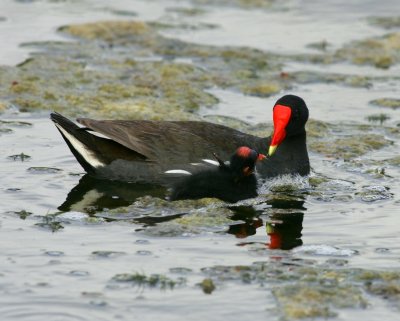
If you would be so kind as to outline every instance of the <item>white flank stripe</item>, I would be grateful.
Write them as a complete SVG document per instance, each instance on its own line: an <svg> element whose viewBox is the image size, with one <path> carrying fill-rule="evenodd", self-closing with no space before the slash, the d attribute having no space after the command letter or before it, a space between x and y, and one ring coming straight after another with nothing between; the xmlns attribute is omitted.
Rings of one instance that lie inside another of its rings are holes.
<svg viewBox="0 0 400 321"><path fill-rule="evenodd" d="M219 166L219 162L214 160L208 159L202 159L203 163L204 162L212 165Z"/></svg>
<svg viewBox="0 0 400 321"><path fill-rule="evenodd" d="M177 169L179 170L169 170L164 172L167 174L179 174L188 175L192 175L191 173L185 170L181 170Z"/></svg>
<svg viewBox="0 0 400 321"><path fill-rule="evenodd" d="M87 147L61 127L60 125L56 123L57 128L59 129L72 145L76 150L91 166L96 168L105 166L105 164L98 159L93 152L88 149L87 148Z"/></svg>

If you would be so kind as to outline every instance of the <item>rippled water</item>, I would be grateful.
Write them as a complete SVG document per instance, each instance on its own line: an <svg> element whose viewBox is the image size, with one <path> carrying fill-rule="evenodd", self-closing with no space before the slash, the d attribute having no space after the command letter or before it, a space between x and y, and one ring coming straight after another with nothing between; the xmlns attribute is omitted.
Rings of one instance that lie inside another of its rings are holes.
<svg viewBox="0 0 400 321"><path fill-rule="evenodd" d="M141 195L165 196L165 190L149 186L132 186L94 180L85 175L45 113L25 113L10 110L1 115L0 157L0 241L2 245L0 269L0 314L2 320L155 320L188 320L220 320L231 316L243 320L279 319L279 314L272 312L277 304L270 290L275 282L243 284L233 278L219 279L212 295L205 295L198 284L208 275L204 270L214 266L246 266L261 261L273 265L277 262L306 265L309 259L316 268L341 264L347 267L398 271L400 267L400 246L399 219L400 207L399 166L386 166L386 176L376 178L355 165L313 153L309 154L314 172L310 176L327 179L316 187L306 179L283 178L265 183L260 189L261 198L241 203L231 208L233 224L204 227L174 236L160 237L158 228L187 213L171 212L146 208L117 216L107 210L131 204ZM350 3L343 1L289 1L285 8L266 12L253 10L211 8L209 12L195 19L223 26L214 30L196 30L174 33L165 30L166 35L201 43L214 44L245 45L286 54L309 52L307 44L325 39L338 47L349 40L384 34L384 30L365 24L366 17L372 15L387 15L400 10L398 2L354 1ZM102 1L23 1L3 0L0 5L0 40L4 49L0 54L0 64L16 64L27 56L29 50L17 46L23 42L58 39L55 29L63 24L104 19L130 19L126 14L134 11L141 20L170 19L164 8L185 4L173 1ZM379 82L372 88L357 88L319 83L295 86L292 91L307 100L312 118L337 123L341 121L355 126L367 123L366 116L375 112L367 102L382 97L400 98L398 79L390 82ZM271 121L270 107L279 95L261 99L219 89L211 89L221 101L217 108L201 110L202 115L228 115L254 123ZM375 320L379 317L389 320L398 319L398 311L384 300L368 295L369 308L340 310L337 320ZM398 66L385 70L342 64L331 67L294 63L286 66L287 71L316 69L325 73L331 68L340 73L394 75L400 70ZM174 289L152 289L146 284L117 282L114 278L118 273L162 274L177 283ZM398 137L388 137L395 143L358 158L361 164L398 156ZM387 124L395 128L400 121L400 110L385 110L391 117ZM50 216L60 210L66 212L56 219ZM184 276L186 284L178 283Z"/></svg>

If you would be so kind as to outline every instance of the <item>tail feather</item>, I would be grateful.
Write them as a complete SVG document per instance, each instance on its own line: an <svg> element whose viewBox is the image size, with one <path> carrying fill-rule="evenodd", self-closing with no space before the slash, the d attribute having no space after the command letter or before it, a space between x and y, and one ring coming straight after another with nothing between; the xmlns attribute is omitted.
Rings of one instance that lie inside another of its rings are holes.
<svg viewBox="0 0 400 321"><path fill-rule="evenodd" d="M97 155L95 151L91 150L90 146L94 146L93 141L95 136L89 133L84 129L80 127L65 117L58 113L51 113L50 116L51 119L55 124L57 128L66 142L71 151L83 168L89 173L94 173L97 167L101 167L105 165L103 160Z"/></svg>

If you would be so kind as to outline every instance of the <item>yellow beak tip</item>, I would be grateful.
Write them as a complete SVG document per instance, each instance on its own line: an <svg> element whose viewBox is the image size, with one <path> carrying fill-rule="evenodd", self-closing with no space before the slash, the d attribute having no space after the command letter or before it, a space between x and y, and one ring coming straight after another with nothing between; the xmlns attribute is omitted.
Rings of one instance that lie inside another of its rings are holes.
<svg viewBox="0 0 400 321"><path fill-rule="evenodd" d="M272 156L275 152L277 148L277 145L273 146L271 145L269 148L268 152L268 156Z"/></svg>

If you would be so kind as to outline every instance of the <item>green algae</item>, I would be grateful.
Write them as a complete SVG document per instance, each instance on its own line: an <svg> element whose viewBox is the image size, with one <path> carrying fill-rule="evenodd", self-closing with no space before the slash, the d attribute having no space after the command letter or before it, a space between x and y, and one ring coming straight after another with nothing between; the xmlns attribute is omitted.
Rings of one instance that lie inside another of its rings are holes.
<svg viewBox="0 0 400 321"><path fill-rule="evenodd" d="M272 293L278 303L275 312L279 314L283 320L297 320L315 318L327 318L337 316L342 309L366 309L369 303L365 293L387 299L395 308L400 308L398 304L399 293L400 275L398 271L385 271L345 268L346 263L333 264L331 259L319 265L315 261L298 259L289 257L280 261L256 262L249 266L215 266L201 269L203 273L214 282L239 282L245 284L257 284L264 289L267 284L272 288Z"/></svg>
<svg viewBox="0 0 400 321"><path fill-rule="evenodd" d="M28 160L31 159L31 156L28 155L22 152L23 153L8 156L7 158L14 161L19 161L23 162Z"/></svg>
<svg viewBox="0 0 400 321"><path fill-rule="evenodd" d="M226 207L227 204L219 200L211 198L205 198L197 200L181 200L172 202L155 197L147 196L139 197L131 206L113 209L102 213L97 213L96 216L111 220L131 220L145 225L143 233L154 236L163 237L169 237L200 234L206 232L217 232L226 230L233 222L230 218L234 213Z"/></svg>
<svg viewBox="0 0 400 321"><path fill-rule="evenodd" d="M78 36L89 40L100 39L107 41L112 41L115 39L138 36L142 36L151 32L151 30L147 24L143 22L137 21L110 21L106 23L100 22L67 26L58 28L61 31L66 31L70 34L74 36Z"/></svg>
<svg viewBox="0 0 400 321"><path fill-rule="evenodd" d="M122 74L127 74L127 69L117 68L117 72L113 72L86 70L84 65L72 63L59 59L58 63L67 65L66 71L55 63L52 70L48 65L47 60L43 57L38 57L23 66L21 73L37 73L40 69L43 74L42 66L46 64L49 73L54 75L50 87L44 78L35 81L34 89L27 85L16 91L11 89L11 94L15 95L11 102L23 110L38 109L52 109L58 111L68 110L69 114L93 114L97 112L98 117L110 117L111 112L117 117L123 117L124 113L137 117L154 119L160 117L156 111L165 109L164 115L180 115L179 111L186 108L189 112L201 105L213 105L218 102L213 96L203 91L205 84L193 85L199 79L208 80L202 75L206 72L189 65L165 62L147 62L139 64L133 64L131 59L125 62L126 66L130 68L130 76L122 78ZM80 91L75 87L80 83ZM115 68L115 61L107 61L112 63ZM144 107L148 107L147 112L143 111ZM185 118L195 118L189 115Z"/></svg>
<svg viewBox="0 0 400 321"><path fill-rule="evenodd" d="M377 296L389 301L398 309L400 309L400 272L396 271L364 271L357 276L363 282L365 289L369 294Z"/></svg>
<svg viewBox="0 0 400 321"><path fill-rule="evenodd" d="M378 68L385 69L400 61L400 32L395 33L391 33L378 38L371 38L353 42L336 51L335 56L336 58L348 60L359 65L367 64L372 65Z"/></svg>
<svg viewBox="0 0 400 321"><path fill-rule="evenodd" d="M350 172L354 172L377 179L392 178L391 176L387 174L387 168L390 163L388 160L376 160L365 157L361 157L363 158L348 159L341 163L337 165L343 169Z"/></svg>
<svg viewBox="0 0 400 321"><path fill-rule="evenodd" d="M161 274L154 274L148 275L141 273L135 272L137 273L126 273L116 274L112 279L112 281L117 282L129 283L135 286L142 288L146 287L151 288L158 288L164 290L170 289L171 290L177 286L182 285L186 283L186 279L181 277L177 279L173 279Z"/></svg>
<svg viewBox="0 0 400 321"><path fill-rule="evenodd" d="M98 251L93 251L91 255L97 258L115 258L126 254L125 252L115 251L109 251L102 250Z"/></svg>
<svg viewBox="0 0 400 321"><path fill-rule="evenodd" d="M167 12L171 12L180 14L180 15L192 17L195 16L199 16L204 14L208 11L203 8L197 7L170 7L166 9Z"/></svg>
<svg viewBox="0 0 400 321"><path fill-rule="evenodd" d="M400 32L393 32L382 36L353 41L344 45L343 47L333 52L329 50L322 40L320 43L310 44L309 47L320 50L320 54L299 54L286 57L298 61L316 64L331 64L346 61L358 65L371 65L381 69L387 69L400 61L400 56L399 52L400 46ZM350 75L347 84L351 86L357 86L364 85L365 87L372 86L368 80L371 77ZM340 79L343 75L337 75L341 82L346 83L346 79ZM328 74L328 78L332 78L332 75Z"/></svg>
<svg viewBox="0 0 400 321"><path fill-rule="evenodd" d="M267 97L277 93L282 90L282 88L279 84L275 83L258 83L260 84L256 84L248 86L243 87L242 91L245 94L261 97Z"/></svg>
<svg viewBox="0 0 400 321"><path fill-rule="evenodd" d="M310 119L307 123L306 125L307 137L312 138L310 139L317 138L322 138L328 135L329 134L332 127L329 123L312 119Z"/></svg>
<svg viewBox="0 0 400 321"><path fill-rule="evenodd" d="M27 169L30 173L41 174L53 174L58 173L62 171L62 169L50 167L30 167Z"/></svg>
<svg viewBox="0 0 400 321"><path fill-rule="evenodd" d="M0 100L0 113L5 111L8 107L8 104L4 102L1 102Z"/></svg>
<svg viewBox="0 0 400 321"><path fill-rule="evenodd" d="M202 209L196 212L193 212L190 214L176 219L174 222L181 225L192 227L213 228L224 225L234 222L227 217L233 214L231 210L225 208L221 208L217 210L215 209L205 210L207 209Z"/></svg>
<svg viewBox="0 0 400 321"><path fill-rule="evenodd" d="M166 119L199 119L192 112L201 106L212 106L219 102L215 97L204 91L214 85L226 88L253 88L263 79L270 83L271 73L280 67L271 62L268 54L253 49L204 46L185 43L174 39L165 38L158 34L159 25L135 21L126 21L116 22L112 21L62 27L60 31L86 40L76 43L53 43L31 44L42 49L47 49L46 53L38 53L32 58L19 65L17 69L8 68L2 75L5 83L10 83L0 94L9 97L11 103L23 110L40 109L51 109L62 112L66 110L70 114L82 114L103 117L129 117L153 119L161 118ZM154 61L148 60L137 63L134 58L126 56L131 49L140 57L156 55L179 57L189 57L197 64L179 63L172 61ZM252 76L248 84L248 75L238 78L242 70L249 70ZM126 53L113 50L114 46L125 48ZM98 42L108 42L110 48ZM266 95L265 88L262 95ZM47 82L50 77L52 82Z"/></svg>
<svg viewBox="0 0 400 321"><path fill-rule="evenodd" d="M385 132L377 131L377 127L370 125L365 125L355 126L348 124L331 124L327 122L318 121L310 119L306 126L308 141L308 146L311 151L317 152L329 157L338 158L342 158L348 160L361 156L371 151L379 149L394 143L385 137L387 132L390 132L390 128L383 128ZM346 133L346 136L341 135L340 133Z"/></svg>
<svg viewBox="0 0 400 321"><path fill-rule="evenodd" d="M211 294L216 288L216 287L212 279L208 278L206 278L202 280L202 281L199 285L202 289L205 294Z"/></svg>
<svg viewBox="0 0 400 321"><path fill-rule="evenodd" d="M240 91L245 94L266 97L292 87L293 83L311 83L315 82L334 83L359 87L369 87L373 78L365 76L358 76L310 72L299 72L288 74L282 71L282 62L295 58L274 55L260 50L243 47L221 47L193 44L162 36L158 31L168 27L175 28L185 28L158 22L149 23L139 21L106 21L60 27L59 31L65 35L80 38L78 42L46 42L25 44L35 48L37 52L30 58L16 67L0 67L0 81L6 85L0 89L0 96L5 105L10 104L17 106L22 110L49 109L72 115L82 115L101 118L178 119L200 120L199 116L195 113L199 107L216 105L219 101L206 89L217 87ZM186 63L174 61L177 58L186 58ZM326 58L330 55L320 55Z"/></svg>
<svg viewBox="0 0 400 321"><path fill-rule="evenodd" d="M377 167L379 168L371 168L366 170L365 173L369 174L373 177L376 178L380 178L389 177L391 176L386 175L386 169L382 167Z"/></svg>
<svg viewBox="0 0 400 321"><path fill-rule="evenodd" d="M228 6L237 7L247 9L252 9L263 8L267 9L271 8L274 4L279 3L278 1L274 0L191 0L193 3L198 4L205 5Z"/></svg>
<svg viewBox="0 0 400 321"><path fill-rule="evenodd" d="M375 114L367 116L367 120L370 122L375 123L379 123L381 125L385 122L390 119L390 116L386 115L388 114L379 113L381 114Z"/></svg>
<svg viewBox="0 0 400 321"><path fill-rule="evenodd" d="M22 211L11 212L14 214L18 215L20 219L24 220L29 216L33 214L34 213L24 210L20 210Z"/></svg>
<svg viewBox="0 0 400 321"><path fill-rule="evenodd" d="M150 196L144 196L136 199L136 201L131 205L127 207L118 208L110 211L107 213L128 213L133 212L144 209L150 211L144 214L149 215L155 216L160 215L165 215L169 212L180 213L184 213L194 209L201 209L207 207L213 208L217 208L221 207L225 203L219 200L210 198L205 198L197 200L181 200L170 202L170 201Z"/></svg>
<svg viewBox="0 0 400 321"><path fill-rule="evenodd" d="M397 109L400 108L400 99L390 98L379 98L381 99L377 99L370 101L370 104L381 107L385 107L393 109Z"/></svg>
<svg viewBox="0 0 400 321"><path fill-rule="evenodd" d="M368 152L382 148L388 145L393 143L385 138L383 135L375 134L363 134L361 135L352 135L348 137L333 139L335 140L314 141L309 144L310 149L316 152L321 153L327 156L336 158L351 159L365 154Z"/></svg>
<svg viewBox="0 0 400 321"><path fill-rule="evenodd" d="M42 222L35 223L35 226L37 226L43 229L49 230L54 233L55 232L62 230L64 227L62 223L57 220L57 215L61 214L59 213L55 213L53 214L48 214L44 216L41 217Z"/></svg>
<svg viewBox="0 0 400 321"><path fill-rule="evenodd" d="M326 183L328 180L328 178L320 176L311 176L313 177L309 177L309 183L312 187L316 187L323 183Z"/></svg>
<svg viewBox="0 0 400 321"><path fill-rule="evenodd" d="M343 286L327 287L323 285L318 285L314 284L310 285L302 283L292 285L288 285L273 289L273 294L278 302L286 319L298 319L324 317L323 318L333 317L337 315L334 309L361 307L366 307L366 302L363 298L360 289L347 286Z"/></svg>
<svg viewBox="0 0 400 321"><path fill-rule="evenodd" d="M231 223L235 222L228 217L233 215L232 211L226 208L203 208L192 210L184 216L166 222L162 222L155 225L147 227L144 231L145 234L153 236L164 237L170 237L194 235L205 233L226 231Z"/></svg>
<svg viewBox="0 0 400 321"><path fill-rule="evenodd" d="M336 84L345 85L350 87L363 88L367 88L371 87L371 83L375 78L369 76L351 75L346 75L333 73L329 73L310 71L298 71L296 72L288 73L286 78L301 84L317 83Z"/></svg>
<svg viewBox="0 0 400 321"><path fill-rule="evenodd" d="M389 16L385 17L371 17L367 20L373 25L375 25L386 29L399 28L400 26L400 17L398 16Z"/></svg>
<svg viewBox="0 0 400 321"><path fill-rule="evenodd" d="M371 282L372 281L389 282L396 281L400 280L400 271L381 271L367 270L363 270L356 276L358 280Z"/></svg>
<svg viewBox="0 0 400 321"><path fill-rule="evenodd" d="M396 304L399 309L400 307L400 303L399 305L400 297L400 284L397 280L397 282L391 282L387 283L379 282L373 282L367 285L367 291L373 295L377 295L383 298L383 299L387 299L391 301Z"/></svg>

